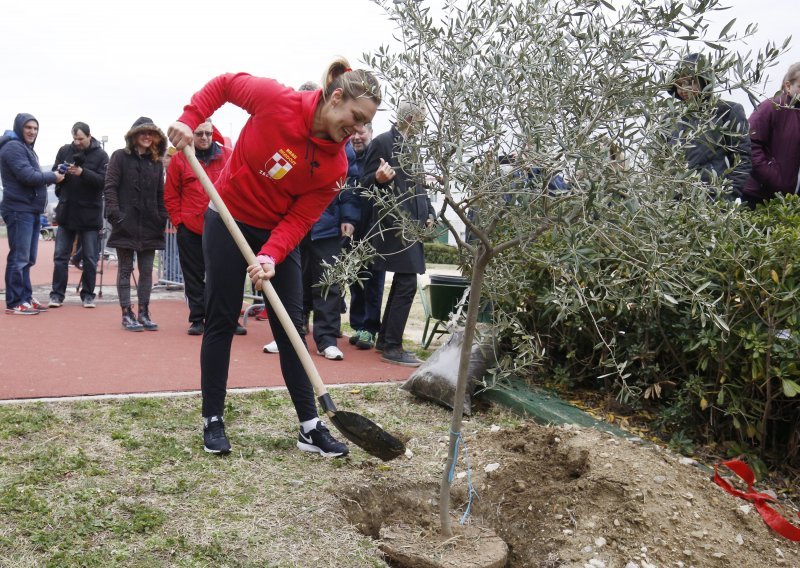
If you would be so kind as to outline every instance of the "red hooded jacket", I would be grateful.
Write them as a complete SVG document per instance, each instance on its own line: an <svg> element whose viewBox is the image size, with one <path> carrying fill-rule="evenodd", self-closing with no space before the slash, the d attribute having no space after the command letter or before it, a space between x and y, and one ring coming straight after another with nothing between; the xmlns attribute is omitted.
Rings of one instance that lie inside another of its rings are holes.
<svg viewBox="0 0 800 568"><path fill-rule="evenodd" d="M346 176L347 164L344 140L338 143L313 137L311 133L314 114L322 91L297 92L273 80L240 73L222 75L213 79L194 95L178 120L194 129L227 101L238 106L251 114L241 132L232 154L216 182L217 189L234 218L246 224L271 231L271 236L257 253L272 256L278 264L294 249L336 195Z"/></svg>
<svg viewBox="0 0 800 568"><path fill-rule="evenodd" d="M168 169L164 189L164 202L172 224L176 227L181 224L195 234L203 234L204 215L210 200L208 196L183 153L179 152L173 156ZM201 165L212 182L216 181L232 153L232 149L224 145L224 140L218 130L212 126L214 133L212 140L218 143L222 153L216 155L208 164L202 161Z"/></svg>

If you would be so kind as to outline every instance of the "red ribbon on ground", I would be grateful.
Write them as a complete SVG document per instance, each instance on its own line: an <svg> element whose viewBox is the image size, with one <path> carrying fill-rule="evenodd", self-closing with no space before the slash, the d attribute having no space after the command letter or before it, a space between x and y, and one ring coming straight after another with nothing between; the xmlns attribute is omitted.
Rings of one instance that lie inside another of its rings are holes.
<svg viewBox="0 0 800 568"><path fill-rule="evenodd" d="M795 542L800 542L800 528L793 525L767 503L776 502L775 498L766 494L753 491L752 485L755 481L755 476L747 464L737 459L731 459L720 464L732 471L747 484L747 492L741 491L736 489L726 480L721 477L718 472L718 463L714 467L714 482L730 494L753 503L755 508L769 527L782 536Z"/></svg>

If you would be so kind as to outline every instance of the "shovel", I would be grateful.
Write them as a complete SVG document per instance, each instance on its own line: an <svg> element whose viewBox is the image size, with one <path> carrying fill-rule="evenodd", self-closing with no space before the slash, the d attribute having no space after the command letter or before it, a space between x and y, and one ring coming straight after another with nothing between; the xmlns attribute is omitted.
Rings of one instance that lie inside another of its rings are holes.
<svg viewBox="0 0 800 568"><path fill-rule="evenodd" d="M388 461L406 453L404 443L388 433L375 423L356 413L337 410L318 372L289 315L270 281L262 282L262 294L286 332L313 386L317 399L333 425L341 432L343 436L370 454L384 461ZM257 260L236 223L206 173L199 164L192 146L185 146L183 153L224 222L249 266L257 264Z"/></svg>

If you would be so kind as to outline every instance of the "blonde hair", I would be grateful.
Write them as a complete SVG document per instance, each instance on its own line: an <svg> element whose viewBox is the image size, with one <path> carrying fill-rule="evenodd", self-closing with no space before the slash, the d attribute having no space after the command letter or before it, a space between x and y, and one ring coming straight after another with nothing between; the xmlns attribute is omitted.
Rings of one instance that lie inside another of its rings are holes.
<svg viewBox="0 0 800 568"><path fill-rule="evenodd" d="M790 83L794 82L800 75L800 61L791 65L783 79L781 86L781 90L785 91L787 82Z"/></svg>
<svg viewBox="0 0 800 568"><path fill-rule="evenodd" d="M346 58L340 56L334 59L328 66L322 78L322 97L324 101L328 101L336 89L342 89L343 99L369 98L379 106L382 99L380 85L377 79L369 72L361 69L353 70Z"/></svg>

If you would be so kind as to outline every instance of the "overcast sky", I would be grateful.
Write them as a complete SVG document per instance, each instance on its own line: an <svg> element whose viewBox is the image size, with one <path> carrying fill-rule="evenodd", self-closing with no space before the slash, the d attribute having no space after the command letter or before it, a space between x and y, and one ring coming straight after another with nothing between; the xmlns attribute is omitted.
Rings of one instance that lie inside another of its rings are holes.
<svg viewBox="0 0 800 568"><path fill-rule="evenodd" d="M393 25L379 7L367 0L224 0L215 2L75 0L69 3L40 0L4 0L0 6L4 52L0 60L0 130L11 129L15 114L28 111L40 121L40 132L35 148L43 165L51 164L59 147L71 140L70 128L75 121L87 122L97 140L108 135L107 152L124 146L124 134L139 116L150 116L163 131L178 117L193 92L219 73L243 71L273 78L295 88L308 79L318 80L333 55L347 56L354 68L362 67L362 54L392 42ZM748 47L756 51L768 41L782 39L792 34L797 21L796 0L722 0L732 8L721 18L720 26L736 16L736 29L743 30L747 22L757 22L761 30ZM227 104L214 115L214 122L224 135L236 138L246 119L246 113ZM794 47L770 73L767 91L776 91L788 65L800 59L800 49ZM384 109L375 121L376 133L388 129L391 114ZM745 104L746 97L732 97Z"/></svg>

